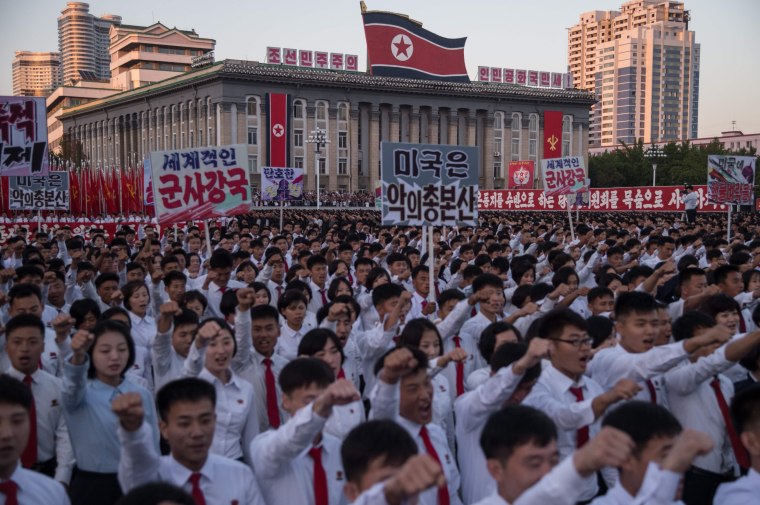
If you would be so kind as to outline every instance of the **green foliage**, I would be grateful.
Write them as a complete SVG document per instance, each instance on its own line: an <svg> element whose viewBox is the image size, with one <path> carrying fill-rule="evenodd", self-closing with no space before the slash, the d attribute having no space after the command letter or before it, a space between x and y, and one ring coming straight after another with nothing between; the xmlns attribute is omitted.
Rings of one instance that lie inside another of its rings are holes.
<svg viewBox="0 0 760 505"><path fill-rule="evenodd" d="M671 142L662 148L666 156L657 160L656 185L706 184L708 155L716 155L757 156L757 148L733 150L725 149L717 138L709 144L702 146L695 146L686 141L680 143ZM589 157L589 175L592 187L650 186L652 179L652 160L648 159L645 153L649 147L640 140L629 146L623 143L616 150Z"/></svg>

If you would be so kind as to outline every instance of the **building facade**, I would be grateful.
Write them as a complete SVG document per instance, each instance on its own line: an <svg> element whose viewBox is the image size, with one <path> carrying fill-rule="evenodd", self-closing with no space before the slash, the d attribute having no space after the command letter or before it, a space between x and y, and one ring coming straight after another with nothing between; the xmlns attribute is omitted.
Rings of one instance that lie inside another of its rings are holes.
<svg viewBox="0 0 760 505"><path fill-rule="evenodd" d="M121 17L114 15L105 15L97 17L89 13L89 4L81 2L68 2L58 19L59 49L61 56L61 82L65 85L70 85L80 80L97 81L110 80L109 33L111 26L121 24Z"/></svg>
<svg viewBox="0 0 760 505"><path fill-rule="evenodd" d="M266 108L268 93L288 93L292 123L289 140L290 166L305 168L305 190L316 189L316 170L320 170L320 188L331 191L372 191L380 176L380 142L387 141L478 146L481 188L505 188L509 160L534 160L539 167L543 150L543 111L560 110L563 114L562 155L588 155L589 110L594 96L584 91L504 85L487 87L477 83L457 83L376 77L361 73L266 65L255 62L228 60L157 83L65 110L59 119L63 124L65 151L76 155L71 161L96 166L137 166L150 152L208 145L247 144L251 186L260 189L261 168L267 165L267 134ZM326 130L329 142L319 156L307 139L314 129Z"/></svg>
<svg viewBox="0 0 760 505"><path fill-rule="evenodd" d="M56 88L60 85L60 53L54 52L15 51L12 67L13 96L35 96L46 97Z"/></svg>
<svg viewBox="0 0 760 505"><path fill-rule="evenodd" d="M688 29L689 13L681 2L656 0L633 0L623 4L620 11L595 11L582 14L579 23L570 28L568 34L568 63L577 87L595 93L598 103L592 108L590 139L592 147L611 146L643 139L646 143L697 138L698 115L700 47L695 40L695 33Z"/></svg>
<svg viewBox="0 0 760 505"><path fill-rule="evenodd" d="M188 31L168 28L159 22L147 27L124 25L113 25L110 30L110 44L109 48L110 58L111 86L123 90L132 89L168 78L190 70L193 57L200 56L215 49L215 40L201 37L193 30Z"/></svg>

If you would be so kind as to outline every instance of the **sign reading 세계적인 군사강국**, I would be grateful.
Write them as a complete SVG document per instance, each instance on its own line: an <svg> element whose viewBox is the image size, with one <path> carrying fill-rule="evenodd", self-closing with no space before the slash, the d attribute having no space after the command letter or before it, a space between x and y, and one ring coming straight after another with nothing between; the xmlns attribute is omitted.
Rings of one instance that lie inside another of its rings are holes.
<svg viewBox="0 0 760 505"><path fill-rule="evenodd" d="M541 163L544 192L549 196L555 196L588 191L589 182L586 176L585 169L584 158L579 156L568 157L548 159L543 159Z"/></svg>
<svg viewBox="0 0 760 505"><path fill-rule="evenodd" d="M382 225L444 226L465 225L475 226L477 219L478 179L478 152L475 146L461 146L383 142L381 146L382 174Z"/></svg>
<svg viewBox="0 0 760 505"><path fill-rule="evenodd" d="M0 100L0 176L34 176L47 175L49 168L47 134L46 104L44 97L2 96Z"/></svg>
<svg viewBox="0 0 760 505"><path fill-rule="evenodd" d="M156 152L151 153L150 158L156 214L161 225L192 220L211 219L250 212L251 204L251 195L247 164L248 158L246 145L214 146Z"/></svg>
<svg viewBox="0 0 760 505"><path fill-rule="evenodd" d="M720 203L730 203L744 205L749 205L753 203L754 195L754 184L756 161L756 156L730 156L709 155L708 160L708 172L707 185L709 201Z"/></svg>

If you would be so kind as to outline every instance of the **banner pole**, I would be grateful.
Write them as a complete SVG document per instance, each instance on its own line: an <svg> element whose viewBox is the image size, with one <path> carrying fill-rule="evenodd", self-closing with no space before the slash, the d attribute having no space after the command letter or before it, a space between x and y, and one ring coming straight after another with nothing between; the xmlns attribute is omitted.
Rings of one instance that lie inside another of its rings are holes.
<svg viewBox="0 0 760 505"><path fill-rule="evenodd" d="M212 255L211 237L210 232L210 224L208 219L204 220L205 236L207 244L207 249L208 259L210 259Z"/></svg>
<svg viewBox="0 0 760 505"><path fill-rule="evenodd" d="M732 215L732 204L728 203L728 215L727 236L727 240L730 244L731 238Z"/></svg>
<svg viewBox="0 0 760 505"><path fill-rule="evenodd" d="M437 279L437 273L435 269L434 241L433 236L433 226L428 224L427 229L428 248L429 276L429 289L430 289L428 298L437 303L437 299L435 295L435 283Z"/></svg>
<svg viewBox="0 0 760 505"><path fill-rule="evenodd" d="M281 234L283 230L283 202L281 199L279 202L279 228Z"/></svg>
<svg viewBox="0 0 760 505"><path fill-rule="evenodd" d="M572 241L575 241L575 235L572 217L571 206L570 200L566 198L567 204L567 209L570 228Z"/></svg>

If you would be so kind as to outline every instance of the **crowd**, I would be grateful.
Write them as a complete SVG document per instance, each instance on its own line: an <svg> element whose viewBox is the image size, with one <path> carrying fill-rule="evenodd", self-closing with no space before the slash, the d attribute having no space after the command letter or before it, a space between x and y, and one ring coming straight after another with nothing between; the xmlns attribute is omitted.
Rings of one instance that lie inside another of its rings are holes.
<svg viewBox="0 0 760 505"><path fill-rule="evenodd" d="M51 232L16 228L3 244L0 283L0 504L122 504L389 505L660 504L758 503L760 487L760 219L754 214L734 216L730 231L724 215L583 214L571 231L564 213L483 213L477 226L434 228L431 252L420 227L381 227L376 211L287 211L281 229L278 209L219 221L208 233L190 223L159 229L151 222L119 226L113 237L93 228L83 237L66 227Z"/></svg>
<svg viewBox="0 0 760 505"><path fill-rule="evenodd" d="M320 191L319 199L321 207L374 207L375 203L375 196L366 192L349 193L351 192L342 192ZM299 206L316 207L317 195L316 191L306 191L299 197L291 197L289 201L284 203L285 206ZM262 200L260 193L254 193L253 197L255 205L272 206L278 206L279 202L270 200L266 201Z"/></svg>

